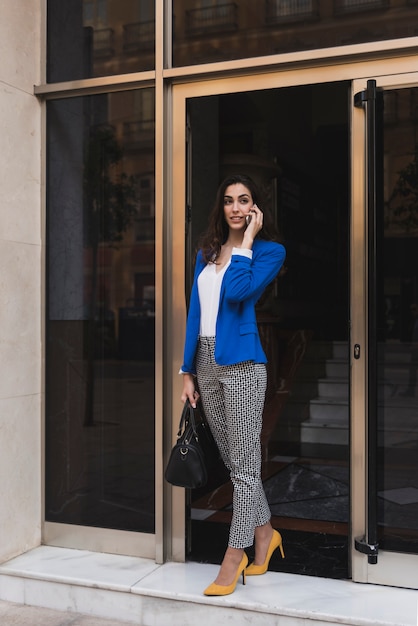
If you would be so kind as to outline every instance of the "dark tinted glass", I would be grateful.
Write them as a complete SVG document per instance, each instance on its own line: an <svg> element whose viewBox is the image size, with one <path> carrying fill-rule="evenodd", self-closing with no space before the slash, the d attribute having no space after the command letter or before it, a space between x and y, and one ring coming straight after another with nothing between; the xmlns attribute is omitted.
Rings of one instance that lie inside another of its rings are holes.
<svg viewBox="0 0 418 626"><path fill-rule="evenodd" d="M47 174L48 178L47 233L47 262L48 280L47 303L46 394L46 520L55 522L148 532L154 532L154 176L154 91L140 90L48 102Z"/></svg>
<svg viewBox="0 0 418 626"><path fill-rule="evenodd" d="M56 82L108 75L112 75L154 69L155 9L153 0L48 0L47 31L47 82Z"/></svg>
<svg viewBox="0 0 418 626"><path fill-rule="evenodd" d="M192 218L188 231L192 252L205 225L219 181L237 171L249 175L257 182L262 194L259 205L265 214L272 214L281 233L287 252L286 262L277 279L264 293L257 306L257 319L267 359L268 383L261 436L264 486L271 510L273 527L281 529L285 546L291 546L284 560L275 552L269 567L275 571L341 578L348 578L349 526L349 299L349 109L349 84L344 82L193 98L187 101L192 145L190 171L190 201ZM219 564L227 540L232 506L232 487L226 468L220 463L212 470L208 485L191 493L191 559Z"/></svg>
<svg viewBox="0 0 418 626"><path fill-rule="evenodd" d="M418 34L418 0L262 0L258 2L251 0L237 0L233 3L222 0L173 0L174 22L174 65L179 66L213 62L353 44L414 36Z"/></svg>
<svg viewBox="0 0 418 626"><path fill-rule="evenodd" d="M383 180L381 180L383 201L377 214L378 286L377 300L378 358L378 401L377 405L378 427L378 506L379 544L385 549L418 554L418 399L418 210L418 148L416 132L418 107L418 88L385 91L383 95L383 154L377 156L382 160Z"/></svg>

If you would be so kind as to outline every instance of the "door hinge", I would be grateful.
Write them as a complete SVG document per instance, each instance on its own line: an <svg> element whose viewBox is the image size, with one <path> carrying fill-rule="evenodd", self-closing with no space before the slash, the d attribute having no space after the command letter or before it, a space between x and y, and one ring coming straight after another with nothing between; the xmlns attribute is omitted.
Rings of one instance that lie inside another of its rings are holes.
<svg viewBox="0 0 418 626"><path fill-rule="evenodd" d="M376 80L368 80L366 89L360 92L359 92L354 95L354 106L358 108L364 107L365 103L372 100L376 98Z"/></svg>
<svg viewBox="0 0 418 626"><path fill-rule="evenodd" d="M362 90L364 91L359 92L354 95L354 106L358 108L362 108L367 100L368 99L367 94L367 90Z"/></svg>
<svg viewBox="0 0 418 626"><path fill-rule="evenodd" d="M371 544L367 542L365 537L359 539L355 539L355 549L359 552L368 556L368 564L377 564L378 557L378 553L379 543Z"/></svg>

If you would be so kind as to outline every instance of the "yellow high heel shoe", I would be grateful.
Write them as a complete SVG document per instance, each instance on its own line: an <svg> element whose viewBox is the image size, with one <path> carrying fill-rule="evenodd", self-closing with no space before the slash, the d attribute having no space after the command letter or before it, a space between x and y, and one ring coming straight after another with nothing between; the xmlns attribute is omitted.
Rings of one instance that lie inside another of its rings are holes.
<svg viewBox="0 0 418 626"><path fill-rule="evenodd" d="M262 565L256 565L253 563L248 566L246 570L246 575L259 575L263 574L267 571L271 557L274 551L279 547L281 554L282 558L285 558L282 541L282 538L280 534L277 530L273 530L273 534L270 542L265 560Z"/></svg>
<svg viewBox="0 0 418 626"><path fill-rule="evenodd" d="M240 563L235 577L233 582L229 585L221 585L213 583L206 588L203 595L210 596L221 596L231 594L235 589L240 575L242 574L243 583L245 586L245 580L246 568L248 564L248 558L245 552Z"/></svg>

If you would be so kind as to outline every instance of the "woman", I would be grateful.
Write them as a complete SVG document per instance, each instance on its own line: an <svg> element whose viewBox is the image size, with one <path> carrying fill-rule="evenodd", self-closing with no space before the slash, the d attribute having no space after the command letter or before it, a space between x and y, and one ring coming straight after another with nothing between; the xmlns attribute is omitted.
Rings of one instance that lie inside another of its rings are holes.
<svg viewBox="0 0 418 626"><path fill-rule="evenodd" d="M233 592L241 574L245 585L245 575L263 574L267 569L272 554L278 546L283 554L281 535L270 525L271 516L261 479L261 453L260 436L267 377L265 364L267 360L260 341L256 320L255 305L267 286L277 275L285 259L285 248L274 240L273 228L264 222L263 212L257 207L258 195L257 187L248 176L234 175L223 181L218 190L215 205L209 218L208 228L197 256L186 329L184 360L181 370L183 381L182 402L188 399L194 407L200 394L204 411L224 462L229 471L233 485L233 511L228 544L217 579L204 591L204 595L226 595ZM249 567L245 549L253 544L255 539L255 560Z"/></svg>

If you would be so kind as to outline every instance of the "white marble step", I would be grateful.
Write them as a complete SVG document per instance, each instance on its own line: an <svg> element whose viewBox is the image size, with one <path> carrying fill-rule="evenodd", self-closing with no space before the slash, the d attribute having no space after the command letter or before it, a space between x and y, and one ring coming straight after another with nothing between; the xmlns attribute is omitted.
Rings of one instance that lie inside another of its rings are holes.
<svg viewBox="0 0 418 626"><path fill-rule="evenodd" d="M333 359L344 360L348 361L350 356L349 347L348 343L343 341L314 341L307 346L306 357L310 360ZM403 343L395 342L391 343L378 344L378 357L379 361L400 363L409 361L411 352L411 343Z"/></svg>
<svg viewBox="0 0 418 626"><path fill-rule="evenodd" d="M348 343L343 341L314 341L308 345L306 352L307 359L314 360L327 358L334 359L348 360Z"/></svg>
<svg viewBox="0 0 418 626"><path fill-rule="evenodd" d="M316 398L292 400L287 404L284 410L284 416L283 421L296 424L300 422L302 417L302 421L308 418L314 420L321 420L329 422L346 422L348 425L349 406L348 408L348 398L328 397L316 397Z"/></svg>
<svg viewBox="0 0 418 626"><path fill-rule="evenodd" d="M319 443L347 445L349 437L349 406L347 397L325 396L290 402L286 405L281 422L278 427L279 439L283 437L292 439L292 431L294 431L294 440L298 439L303 443ZM416 429L417 409L416 398L406 398L398 396L391 397L387 394L384 404L379 407L378 441L379 445L392 446L397 445L409 438L416 439ZM283 435L280 434L280 429L284 429Z"/></svg>
<svg viewBox="0 0 418 626"><path fill-rule="evenodd" d="M305 359L298 372L297 378L294 382L281 418L282 422L281 427L286 429L286 436L291 437L293 428L301 442L339 444L348 444L349 410L349 371L347 342L314 342L308 348ZM386 344L380 347L380 362L378 388L378 398L384 408L380 415L385 423L378 438L387 445L394 445L405 438L405 434L414 434L417 411L415 398L405 401L402 395L408 376L411 348L404 344Z"/></svg>
<svg viewBox="0 0 418 626"><path fill-rule="evenodd" d="M347 360L339 359L332 359L315 360L311 360L307 359L303 361L298 372L298 376L304 379L314 379L328 377L339 378L343 380L348 377L349 369Z"/></svg>
<svg viewBox="0 0 418 626"><path fill-rule="evenodd" d="M292 386L291 395L296 398L313 398L317 397L332 398L344 398L348 399L349 395L349 383L347 378L342 379L329 377L330 378L319 378L316 380L299 380ZM393 378L378 382L378 390L379 398L389 398L405 388L405 383L408 377L404 375L400 383L396 382Z"/></svg>
<svg viewBox="0 0 418 626"><path fill-rule="evenodd" d="M112 619L142 626L194 626L200 623L209 626L224 624L231 626L279 626L326 626L417 626L417 591L297 575L269 572L264 576L248 578L245 587L239 582L234 593L228 596L207 598L201 592L216 576L219 566L195 563L168 563L160 566L147 559L41 546L0 566L0 599L13 602Z"/></svg>

